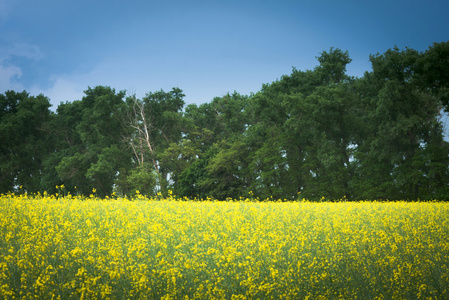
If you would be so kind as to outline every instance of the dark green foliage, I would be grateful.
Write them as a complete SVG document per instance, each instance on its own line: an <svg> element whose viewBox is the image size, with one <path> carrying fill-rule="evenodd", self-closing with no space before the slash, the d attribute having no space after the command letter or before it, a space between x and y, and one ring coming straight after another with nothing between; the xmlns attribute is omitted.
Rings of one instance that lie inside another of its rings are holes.
<svg viewBox="0 0 449 300"><path fill-rule="evenodd" d="M126 117L124 120L124 126L128 129L125 138L130 146L130 153L133 153L133 168L144 168L155 175L155 186L152 190L157 190L166 195L173 179L177 179L178 174L182 171L176 161L178 157L174 156L177 152L181 157L182 155L177 146L181 142L181 138L187 124L183 117L182 110L184 103L182 90L178 88L174 88L169 92L160 91L153 93L149 93L141 100L131 97L127 99Z"/></svg>
<svg viewBox="0 0 449 300"><path fill-rule="evenodd" d="M311 200L330 199L432 199L449 200L449 143L445 140L440 119L443 110L449 111L449 42L434 43L426 52L394 48L382 54L371 55L372 70L359 79L346 75L346 66L352 61L347 51L331 48L317 56L319 65L312 70L301 71L294 68L291 73L270 84L264 84L258 93L247 96L234 93L215 98L209 103L184 107L184 94L179 88L149 93L140 100L133 96L125 98L125 93L103 86L88 88L82 100L59 104L55 114L50 112L48 99L42 95L34 97L25 92L20 93L9 91L0 96L0 192L17 190L57 192L56 186L64 184L68 192L90 194L94 187L100 197L113 193L130 195L139 192L146 195L167 194L170 189L178 196L221 199L246 197L251 194L260 199L296 199L305 197Z"/></svg>
<svg viewBox="0 0 449 300"><path fill-rule="evenodd" d="M20 93L12 91L8 91L0 95L0 193L16 190L19 188L23 191L31 192L40 190L40 183L42 176L42 164L45 156L53 149L48 134L48 122L51 116L49 109L50 105L48 98L41 94L35 97L30 95L24 91Z"/></svg>
<svg viewBox="0 0 449 300"><path fill-rule="evenodd" d="M442 138L442 129L439 120L441 105L441 101L427 89L422 81L424 77L418 63L427 54L421 54L411 49L400 50L394 47L381 55L371 56L374 71L364 76L360 90L364 104L368 113L366 119L369 132L358 147L356 157L359 162L361 170L359 180L363 182L364 188L359 197L368 198L403 198L407 199L432 198L436 193L435 185L429 185L429 173L434 172L436 161L432 159L434 152L447 151L447 143ZM438 169L441 176L447 179L447 166L445 171ZM444 189L448 182L441 183L437 189Z"/></svg>
<svg viewBox="0 0 449 300"><path fill-rule="evenodd" d="M418 75L422 88L430 91L439 98L446 112L449 112L449 40L448 42L434 43L425 53L425 55L421 55L417 61Z"/></svg>

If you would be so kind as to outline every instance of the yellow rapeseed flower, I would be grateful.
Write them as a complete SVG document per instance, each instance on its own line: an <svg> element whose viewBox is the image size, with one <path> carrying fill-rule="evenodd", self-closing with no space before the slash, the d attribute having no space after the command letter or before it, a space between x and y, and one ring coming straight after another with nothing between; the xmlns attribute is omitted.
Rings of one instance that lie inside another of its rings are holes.
<svg viewBox="0 0 449 300"><path fill-rule="evenodd" d="M281 201L257 202L252 200L220 202L212 198L206 201L178 201L171 191L165 200L161 194L151 199L137 192L133 202L121 197L106 201L96 198L94 189L90 197L62 196L57 200L54 195L16 196L11 194L0 196L0 294L9 299L17 298L36 299L70 299L83 297L87 299L121 298L140 299L304 299L348 299L385 298L449 299L449 267L446 261L449 256L449 223L448 218L449 204L441 202L336 202Z"/></svg>

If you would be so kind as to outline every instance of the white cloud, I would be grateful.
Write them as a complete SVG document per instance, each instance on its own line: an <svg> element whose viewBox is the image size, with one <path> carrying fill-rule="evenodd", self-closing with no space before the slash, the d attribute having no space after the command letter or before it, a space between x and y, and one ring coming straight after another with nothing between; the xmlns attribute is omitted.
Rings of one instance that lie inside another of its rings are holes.
<svg viewBox="0 0 449 300"><path fill-rule="evenodd" d="M5 46L0 45L0 86L2 89L0 92L3 92L7 90L14 90L18 91L26 88L15 79L19 79L22 77L23 73L22 69L18 66L10 62L10 59L14 56L24 57L33 60L41 60L44 56L38 46L25 43L17 43ZM1 9L1 2L0 7Z"/></svg>
<svg viewBox="0 0 449 300"><path fill-rule="evenodd" d="M70 78L61 76L54 79L54 83L53 86L45 90L36 87L32 87L29 91L31 95L43 94L45 96L49 98L52 105L51 109L55 111L61 102L72 101L77 100L81 100L84 94L83 91L88 87L80 85L77 81Z"/></svg>
<svg viewBox="0 0 449 300"><path fill-rule="evenodd" d="M12 50L12 54L17 55L15 56L20 56L34 60L39 60L45 57L39 46L26 43L14 43L11 48Z"/></svg>
<svg viewBox="0 0 449 300"><path fill-rule="evenodd" d="M16 66L10 65L5 65L7 66L2 65L0 60L0 86L5 90L3 91L10 90L20 90L24 88L19 84L12 81L13 78L19 77L23 74L20 68Z"/></svg>
<svg viewBox="0 0 449 300"><path fill-rule="evenodd" d="M39 46L27 43L21 42L16 42L6 45L0 45L0 62L6 61L12 57L12 56L16 56L23 57L34 60L39 60L45 57Z"/></svg>

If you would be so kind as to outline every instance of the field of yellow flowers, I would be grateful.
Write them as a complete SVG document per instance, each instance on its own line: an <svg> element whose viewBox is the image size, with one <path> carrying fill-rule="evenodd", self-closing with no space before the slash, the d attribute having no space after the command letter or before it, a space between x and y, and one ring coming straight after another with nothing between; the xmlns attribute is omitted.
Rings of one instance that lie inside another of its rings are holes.
<svg viewBox="0 0 449 300"><path fill-rule="evenodd" d="M356 299L449 299L449 204L440 202L329 202L313 203L305 201L291 202L213 201L181 201L172 196L167 199L148 199L138 194L131 202L128 198L99 199L94 196L84 197L37 195L32 196L7 194L0 196L0 294L3 299Z"/></svg>

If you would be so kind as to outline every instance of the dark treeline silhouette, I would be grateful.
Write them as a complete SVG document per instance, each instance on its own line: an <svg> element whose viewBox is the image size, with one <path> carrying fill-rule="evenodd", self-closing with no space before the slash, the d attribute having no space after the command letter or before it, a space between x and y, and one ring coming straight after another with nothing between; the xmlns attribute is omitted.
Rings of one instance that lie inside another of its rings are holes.
<svg viewBox="0 0 449 300"><path fill-rule="evenodd" d="M402 50L395 47L382 54L371 55L372 70L359 79L346 75L346 65L351 62L348 52L332 48L317 58L319 64L312 70L300 71L296 69L272 83L263 85L259 92L248 96L236 92L215 98L209 103L185 106L182 89L151 92L141 99L106 86L88 87L82 100L61 103L53 113L48 98L43 95L31 96L26 92L8 91L0 95L0 193L19 191L57 193L56 186L64 185L67 191L89 195L95 187L98 196L117 194L167 194L170 189L178 196L204 198L209 196L219 199L246 197L250 192L258 198L289 199L307 198L311 200L346 198L350 200L369 199L428 199L449 200L449 143L445 141L441 117L443 111L449 112L449 41L434 44L422 53L408 48Z"/></svg>

